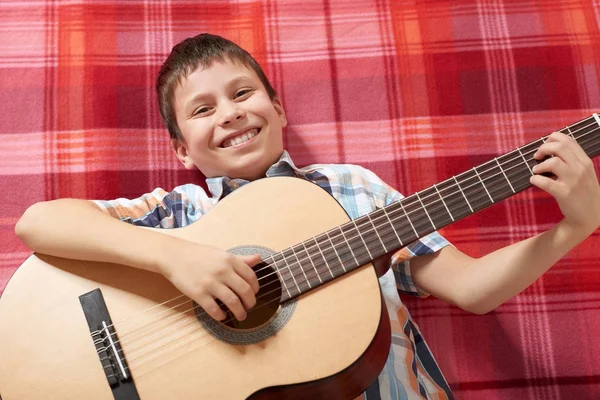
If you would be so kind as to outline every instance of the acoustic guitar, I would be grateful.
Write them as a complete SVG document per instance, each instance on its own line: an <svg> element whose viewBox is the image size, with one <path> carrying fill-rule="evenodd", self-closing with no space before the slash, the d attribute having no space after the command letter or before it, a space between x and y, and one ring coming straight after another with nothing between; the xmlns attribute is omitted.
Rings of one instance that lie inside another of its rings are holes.
<svg viewBox="0 0 600 400"><path fill-rule="evenodd" d="M397 250L426 235L528 188L536 151L546 138L542 138L353 221L325 190L300 178L280 177L258 180L234 191L198 221L187 227L159 232L243 254L261 253L263 261L255 268L260 284L257 304L248 314L248 319L239 323L231 314L221 323L210 318L199 306L176 290L163 276L124 266L70 260L39 254L32 255L12 276L0 300L0 394L4 400L57 399L261 399L350 399L364 391L378 375L387 359L390 343L390 324L372 261ZM590 157L600 154L600 118L595 114L561 130L576 139Z"/></svg>

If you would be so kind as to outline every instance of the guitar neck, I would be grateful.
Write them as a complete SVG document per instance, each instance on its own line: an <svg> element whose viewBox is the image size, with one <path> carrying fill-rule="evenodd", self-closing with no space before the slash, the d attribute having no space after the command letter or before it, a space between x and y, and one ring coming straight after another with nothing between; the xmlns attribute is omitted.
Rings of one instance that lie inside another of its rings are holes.
<svg viewBox="0 0 600 400"><path fill-rule="evenodd" d="M532 167L539 162L533 158L533 154L548 137L543 137L494 159L398 201L273 255L271 265L279 273L283 289L282 302L311 290L354 269L402 247L434 231L460 220L526 189L531 186L529 179L533 175ZM574 138L591 158L600 154L600 118L595 114L560 131Z"/></svg>

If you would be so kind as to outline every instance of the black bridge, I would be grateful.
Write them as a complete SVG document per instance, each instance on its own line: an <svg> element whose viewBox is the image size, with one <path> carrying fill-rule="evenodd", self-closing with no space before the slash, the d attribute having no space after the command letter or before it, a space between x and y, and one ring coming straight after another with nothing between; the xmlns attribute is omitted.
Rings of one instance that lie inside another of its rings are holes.
<svg viewBox="0 0 600 400"><path fill-rule="evenodd" d="M100 289L96 289L79 297L81 305L89 327L91 335L91 339L97 351L99 359L106 376L108 384L110 385L113 395L116 400L139 400L139 396L136 389L135 384L130 374L129 369L115 330Z"/></svg>

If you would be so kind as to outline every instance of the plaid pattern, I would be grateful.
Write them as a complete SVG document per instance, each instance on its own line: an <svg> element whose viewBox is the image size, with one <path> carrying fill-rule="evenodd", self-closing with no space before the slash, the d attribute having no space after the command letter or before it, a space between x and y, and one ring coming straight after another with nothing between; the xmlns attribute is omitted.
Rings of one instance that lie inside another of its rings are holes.
<svg viewBox="0 0 600 400"><path fill-rule="evenodd" d="M453 398L449 387L415 323L399 297L398 290L413 295L427 296L425 292L414 285L410 277L409 259L415 256L433 253L450 244L435 231L395 253L391 261L391 268L379 281L391 320L393 339L387 362L377 381L363 396L369 400L393 400L399 392L406 398L448 399ZM123 198L109 201L98 200L92 201L107 214L138 226L157 228L175 228L185 226L197 220L211 209L221 198L249 182L245 180L226 177L207 178L206 183L211 195L198 185L188 184L177 187L169 193L160 188L132 200ZM332 195L353 220L401 199L402 195L379 179L373 172L356 165L312 165L298 169L285 150L279 161L266 172L266 177L283 176L295 176L315 183Z"/></svg>
<svg viewBox="0 0 600 400"><path fill-rule="evenodd" d="M600 3L588 0L444 1L269 0L196 2L184 0L152 1L40 0L30 2L0 1L0 93L0 204L4 205L1 222L0 289L30 252L13 234L14 224L30 203L64 197L95 199L134 198L157 187L172 188L189 182L204 183L199 173L183 170L169 148L168 135L160 122L153 86L158 68L176 42L205 30L235 40L256 56L281 96L289 118L284 145L299 166L317 162L361 164L406 195L415 192L600 110L599 31ZM598 253L600 238L598 231L520 295L486 316L474 316L434 299L404 298L456 396L461 399L600 399L600 279ZM557 205L548 195L534 188L442 230L442 234L463 251L476 257L546 229L561 218Z"/></svg>

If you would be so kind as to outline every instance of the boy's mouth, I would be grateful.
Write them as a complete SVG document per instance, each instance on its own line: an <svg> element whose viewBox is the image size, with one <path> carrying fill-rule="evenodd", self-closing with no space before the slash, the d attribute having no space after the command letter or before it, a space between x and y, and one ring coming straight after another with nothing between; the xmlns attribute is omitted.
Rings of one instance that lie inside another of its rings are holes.
<svg viewBox="0 0 600 400"><path fill-rule="evenodd" d="M259 134L260 130L259 128L251 128L233 136L229 137L223 141L219 147L226 148L236 146L244 143L250 140Z"/></svg>

